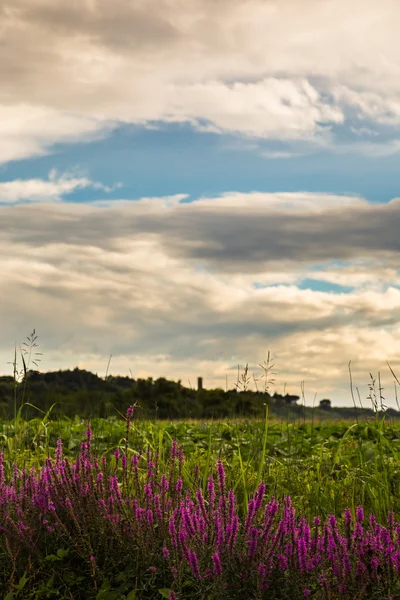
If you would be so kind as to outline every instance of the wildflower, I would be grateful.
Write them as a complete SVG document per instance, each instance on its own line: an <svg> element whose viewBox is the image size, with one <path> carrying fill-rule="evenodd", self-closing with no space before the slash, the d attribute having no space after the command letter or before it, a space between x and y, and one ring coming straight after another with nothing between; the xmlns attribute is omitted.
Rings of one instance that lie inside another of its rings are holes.
<svg viewBox="0 0 400 600"><path fill-rule="evenodd" d="M174 460L177 456L177 443L174 439L172 442L171 449L171 459Z"/></svg>
<svg viewBox="0 0 400 600"><path fill-rule="evenodd" d="M134 411L134 407L136 406L136 402L135 405L130 405L127 410L126 413L126 417L128 421L131 421L133 417Z"/></svg>
<svg viewBox="0 0 400 600"><path fill-rule="evenodd" d="M357 506L356 511L356 518L358 523L362 523L364 520L364 511L362 506Z"/></svg>
<svg viewBox="0 0 400 600"><path fill-rule="evenodd" d="M258 539L258 531L256 528L252 528L250 533L250 537L251 539L249 545L249 555L252 559L253 558L255 554L257 549Z"/></svg>
<svg viewBox="0 0 400 600"><path fill-rule="evenodd" d="M214 574L218 576L218 575L222 575L222 567L220 557L218 552L217 552L212 555L213 566Z"/></svg>
<svg viewBox="0 0 400 600"><path fill-rule="evenodd" d="M217 468L218 482L221 495L222 494L224 494L225 484L225 477L226 479L224 468L222 463L219 459L217 462Z"/></svg>
<svg viewBox="0 0 400 600"><path fill-rule="evenodd" d="M256 494L255 505L255 512L257 512L260 510L265 492L266 487L264 483L260 483Z"/></svg>
<svg viewBox="0 0 400 600"><path fill-rule="evenodd" d="M189 561L191 568L193 574L196 579L202 579L199 568L197 555L194 551L189 549L188 551Z"/></svg>
<svg viewBox="0 0 400 600"><path fill-rule="evenodd" d="M306 571L307 567L307 551L306 544L304 538L299 538L297 541L297 547L299 564L301 572L303 573Z"/></svg>
<svg viewBox="0 0 400 600"><path fill-rule="evenodd" d="M164 473L161 478L160 485L162 492L165 493L168 491L169 487L169 483L167 478Z"/></svg>
<svg viewBox="0 0 400 600"><path fill-rule="evenodd" d="M169 561L170 559L170 553L168 549L169 548L163 547L162 550L163 555L166 561Z"/></svg>
<svg viewBox="0 0 400 600"><path fill-rule="evenodd" d="M62 445L62 441L60 438L57 440L56 447L56 460L57 462L61 461L62 457L62 449L63 443Z"/></svg>
<svg viewBox="0 0 400 600"><path fill-rule="evenodd" d="M209 504L211 512L214 508L215 496L215 492L214 481L212 477L209 477L207 487Z"/></svg>

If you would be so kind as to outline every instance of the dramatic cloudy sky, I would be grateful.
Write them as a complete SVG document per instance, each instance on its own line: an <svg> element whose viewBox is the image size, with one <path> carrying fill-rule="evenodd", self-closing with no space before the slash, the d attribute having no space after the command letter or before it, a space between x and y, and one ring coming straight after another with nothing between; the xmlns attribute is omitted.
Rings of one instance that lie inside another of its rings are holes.
<svg viewBox="0 0 400 600"><path fill-rule="evenodd" d="M41 370L82 367L104 375L111 354L110 373L143 377L168 377L196 388L196 376L203 376L205 387L233 387L246 362L257 379L269 349L275 360L276 390L301 394L303 384L307 404L329 396L335 404L350 404L348 361L365 406L369 379L380 371L387 405L395 406L393 382L386 360L400 377L400 169L400 3L396 0L57 0L0 0L0 373L11 373L14 343L20 344L35 327L42 356Z"/></svg>

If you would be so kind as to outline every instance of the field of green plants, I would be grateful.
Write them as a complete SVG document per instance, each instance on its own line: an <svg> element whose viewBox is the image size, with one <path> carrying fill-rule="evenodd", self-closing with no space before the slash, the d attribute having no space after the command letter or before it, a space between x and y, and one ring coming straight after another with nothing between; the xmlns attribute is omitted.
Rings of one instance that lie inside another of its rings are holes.
<svg viewBox="0 0 400 600"><path fill-rule="evenodd" d="M380 417L362 423L278 422L269 419L267 408L264 421L238 420L219 422L136 421L133 406L125 414L109 420L50 420L48 415L27 422L18 417L0 424L0 587L4 600L53 598L121 600L175 598L183 599L384 598L400 598L400 458L400 427Z"/></svg>

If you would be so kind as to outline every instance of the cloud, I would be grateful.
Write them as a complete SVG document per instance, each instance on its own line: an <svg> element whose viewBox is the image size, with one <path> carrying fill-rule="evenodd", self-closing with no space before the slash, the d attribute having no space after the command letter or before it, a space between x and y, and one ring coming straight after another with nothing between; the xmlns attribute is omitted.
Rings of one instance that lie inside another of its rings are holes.
<svg viewBox="0 0 400 600"><path fill-rule="evenodd" d="M308 271L307 279L316 279L344 287L353 286L360 289L383 291L390 287L400 287L400 274L395 256L390 260L386 255L381 261L375 257L368 260L354 259L349 263L337 267L327 264L323 270L313 271Z"/></svg>
<svg viewBox="0 0 400 600"><path fill-rule="evenodd" d="M375 136L379 135L377 131L372 130L366 127L358 127L360 128L354 127L350 127L350 131L356 135L359 136Z"/></svg>
<svg viewBox="0 0 400 600"><path fill-rule="evenodd" d="M105 186L86 177L77 177L70 173L65 173L58 176L56 170L51 170L47 181L42 179L15 180L3 182L0 182L0 204L6 203L13 204L19 202L36 202L61 201L62 197L71 193L79 189L89 188L102 190L106 192L110 192L112 188Z"/></svg>
<svg viewBox="0 0 400 600"><path fill-rule="evenodd" d="M335 145L331 150L333 153L341 155L355 154L356 153L361 156L380 157L391 156L397 154L400 150L400 139L390 139L383 142L369 142L367 141L351 143L340 143Z"/></svg>
<svg viewBox="0 0 400 600"><path fill-rule="evenodd" d="M349 106L354 107L358 109L356 115L358 119L362 119L366 117L379 124L386 125L399 125L400 121L400 98L395 99L370 91L359 91L343 86L337 86L331 91L336 100L344 102Z"/></svg>
<svg viewBox="0 0 400 600"><path fill-rule="evenodd" d="M46 154L55 143L72 143L78 141L90 142L99 139L111 131L114 125L109 122L102 121L91 117L73 114L44 106L37 106L21 102L11 105L0 104L0 164L8 162Z"/></svg>
<svg viewBox="0 0 400 600"><path fill-rule="evenodd" d="M296 153L288 151L265 151L260 154L265 157L271 159L287 159L295 157L301 155L298 153Z"/></svg>
<svg viewBox="0 0 400 600"><path fill-rule="evenodd" d="M329 135L329 129L319 126L320 121L326 124L343 122L343 115L340 109L321 101L318 92L306 80L292 81L286 79L268 78L255 83L243 83L239 82L229 85L219 82L212 82L175 87L169 90L169 116L165 116L166 120L179 118L183 121L191 121L196 128L198 116L215 124L214 131L240 133L250 136L288 139L322 137Z"/></svg>
<svg viewBox="0 0 400 600"><path fill-rule="evenodd" d="M305 5L296 1L222 0L216 5L208 0L151 0L127 4L121 0L92 0L78 5L60 0L16 0L11 4L1 4L2 46L0 105L0 124L10 122L9 111L14 112L14 125L9 132L1 129L0 161L4 162L48 152L53 143L89 139L93 136L107 135L116 123L189 122L201 132L230 133L257 138L304 140L330 147L336 142L331 127L345 124L352 114L358 114L361 128L371 129L375 124L398 125L400 112L400 46L396 23L400 8L395 0L321 2L310 0Z"/></svg>
<svg viewBox="0 0 400 600"><path fill-rule="evenodd" d="M4 372L16 337L36 328L44 354L42 368L81 365L101 373L111 352L113 356L112 372L134 372L134 376L166 376L194 384L196 376L204 375L206 385L224 387L226 373L232 388L238 365L249 364L256 377L269 349L277 359L279 367L278 385L298 394L303 379L311 399L315 391L332 397L334 402L348 402L347 361L353 360L354 378L359 385L368 384L368 373L385 367L386 358L399 373L400 305L397 234L400 204L372 205L360 198L310 194L233 194L181 204L186 195L102 204L44 203L0 207L0 267L5 294L0 297L0 313L7 316L3 323L0 359ZM353 287L352 292L340 294L299 289L298 283L309 276ZM254 281L270 284L264 289L254 289ZM334 264L345 256L356 263ZM374 276L380 277L381 286L374 283Z"/></svg>
<svg viewBox="0 0 400 600"><path fill-rule="evenodd" d="M400 217L400 200L395 198L387 204L371 204L359 197L312 193L254 193L226 193L219 197L199 199L190 203L180 203L187 195L178 195L166 198L144 198L139 201L103 201L82 206L64 205L57 208L58 217L49 230L48 221L51 217L47 206L18 208L19 224L16 228L14 210L2 209L2 221L9 232L21 240L39 240L43 243L51 243L54 235L68 243L74 240L79 244L90 243L105 250L117 249L131 235L134 228L138 234L155 237L173 258L206 262L209 269L232 271L250 268L255 272L272 263L283 264L290 262L304 265L333 259L345 261L354 260L361 256L377 259L395 255L399 250L398 232Z"/></svg>

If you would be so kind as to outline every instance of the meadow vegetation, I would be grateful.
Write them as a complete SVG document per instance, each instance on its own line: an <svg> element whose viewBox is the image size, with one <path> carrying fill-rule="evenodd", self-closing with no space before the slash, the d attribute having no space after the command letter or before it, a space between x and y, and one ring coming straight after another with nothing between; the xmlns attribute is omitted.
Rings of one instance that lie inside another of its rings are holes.
<svg viewBox="0 0 400 600"><path fill-rule="evenodd" d="M14 417L0 422L0 591L4 600L54 598L121 600L176 599L226 600L244 598L251 600L365 598L393 600L400 597L400 427L385 413L381 394L370 385L374 418L340 422L287 415L287 419L271 417L269 403L263 403L264 417L216 420L149 420L138 417L138 405L132 404L111 418L69 418L52 415L52 407L31 420L22 417L27 401L15 408Z"/></svg>

